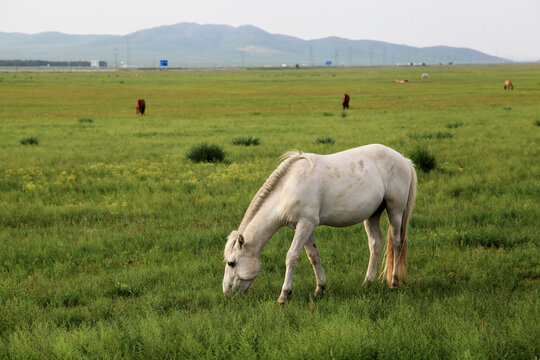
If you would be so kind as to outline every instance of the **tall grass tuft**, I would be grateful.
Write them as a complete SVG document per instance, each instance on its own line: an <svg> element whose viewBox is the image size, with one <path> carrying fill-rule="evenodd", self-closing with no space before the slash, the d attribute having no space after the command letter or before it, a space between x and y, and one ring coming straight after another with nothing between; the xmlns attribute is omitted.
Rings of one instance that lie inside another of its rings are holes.
<svg viewBox="0 0 540 360"><path fill-rule="evenodd" d="M199 144L193 145L190 149L187 154L187 158L195 162L207 162L211 163L224 161L226 154L220 146L204 142Z"/></svg>
<svg viewBox="0 0 540 360"><path fill-rule="evenodd" d="M107 294L111 297L136 297L140 295L140 291L127 284L123 283L116 282L113 287L113 288L108 291Z"/></svg>
<svg viewBox="0 0 540 360"><path fill-rule="evenodd" d="M455 123L450 123L446 125L446 127L451 129L453 128L457 128L463 125L463 123L461 122L453 122Z"/></svg>
<svg viewBox="0 0 540 360"><path fill-rule="evenodd" d="M89 118L79 118L79 123L93 123L94 121L93 119Z"/></svg>
<svg viewBox="0 0 540 360"><path fill-rule="evenodd" d="M260 140L259 138L255 138L251 136L247 136L249 137L243 137L237 138L232 141L233 145L239 145L248 146L252 145L255 146L260 144Z"/></svg>
<svg viewBox="0 0 540 360"><path fill-rule="evenodd" d="M414 162L414 164L424 172L428 173L432 170L436 169L437 163L436 157L429 146L425 145L418 144L409 154L410 159Z"/></svg>
<svg viewBox="0 0 540 360"><path fill-rule="evenodd" d="M335 140L331 137L327 136L323 136L316 139L315 143L320 144L334 144L335 142Z"/></svg>
<svg viewBox="0 0 540 360"><path fill-rule="evenodd" d="M38 145L39 143L39 139L36 137L32 137L34 136L30 137L29 137L21 139L20 142L23 145Z"/></svg>
<svg viewBox="0 0 540 360"><path fill-rule="evenodd" d="M434 138L439 139L443 139L452 138L453 134L449 132L442 132L438 132L433 134L429 133L417 134L419 133L412 133L408 135L410 138L415 139L430 139Z"/></svg>
<svg viewBox="0 0 540 360"><path fill-rule="evenodd" d="M534 123L534 125L539 126L540 126L540 120L535 120Z"/></svg>
<svg viewBox="0 0 540 360"><path fill-rule="evenodd" d="M435 135L434 134L435 138L440 139L452 138L453 136L453 134L449 132L442 132L438 131Z"/></svg>

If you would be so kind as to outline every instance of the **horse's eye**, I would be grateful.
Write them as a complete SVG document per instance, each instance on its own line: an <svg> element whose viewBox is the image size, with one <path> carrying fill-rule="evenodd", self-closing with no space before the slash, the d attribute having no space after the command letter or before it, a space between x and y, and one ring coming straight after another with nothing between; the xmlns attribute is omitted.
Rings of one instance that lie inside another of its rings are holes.
<svg viewBox="0 0 540 360"><path fill-rule="evenodd" d="M229 261L231 262L227 262L228 266L232 267L233 269L236 265L236 262L234 261Z"/></svg>

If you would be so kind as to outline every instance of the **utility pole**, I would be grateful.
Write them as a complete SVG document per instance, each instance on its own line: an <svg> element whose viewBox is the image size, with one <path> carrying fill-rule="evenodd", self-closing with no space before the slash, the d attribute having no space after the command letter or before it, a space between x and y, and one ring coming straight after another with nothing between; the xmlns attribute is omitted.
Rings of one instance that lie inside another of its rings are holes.
<svg viewBox="0 0 540 360"><path fill-rule="evenodd" d="M115 69L119 68L118 67L118 58L119 50L118 48L114 48L114 51L113 51L115 59Z"/></svg>
<svg viewBox="0 0 540 360"><path fill-rule="evenodd" d="M129 52L129 40L130 39L126 38L126 65L128 68L130 63Z"/></svg>
<svg viewBox="0 0 540 360"><path fill-rule="evenodd" d="M310 45L309 56L309 66L313 66L313 47L314 46Z"/></svg>

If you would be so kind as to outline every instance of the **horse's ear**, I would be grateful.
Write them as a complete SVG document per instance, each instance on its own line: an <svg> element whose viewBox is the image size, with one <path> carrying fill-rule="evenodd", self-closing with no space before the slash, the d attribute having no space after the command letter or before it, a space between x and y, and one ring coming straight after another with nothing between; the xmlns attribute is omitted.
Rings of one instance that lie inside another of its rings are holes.
<svg viewBox="0 0 540 360"><path fill-rule="evenodd" d="M244 243L244 239L243 235L239 234L238 238L238 242L240 246L241 247Z"/></svg>

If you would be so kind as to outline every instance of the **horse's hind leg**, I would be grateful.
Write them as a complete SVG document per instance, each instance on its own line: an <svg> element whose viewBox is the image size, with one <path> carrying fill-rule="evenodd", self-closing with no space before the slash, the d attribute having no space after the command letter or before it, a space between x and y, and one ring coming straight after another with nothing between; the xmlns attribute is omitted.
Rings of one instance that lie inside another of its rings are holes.
<svg viewBox="0 0 540 360"><path fill-rule="evenodd" d="M392 273L390 288L397 288L399 284L399 277L398 273L399 267L399 263L402 247L401 238L400 234L402 218L401 213L398 217L388 212L389 222L389 241L387 246L391 246L393 251L391 253L393 256L391 268L391 275ZM386 254L389 256L390 252ZM387 263L389 260L387 258Z"/></svg>
<svg viewBox="0 0 540 360"><path fill-rule="evenodd" d="M316 245L314 234L311 235L304 247L314 271L317 283L317 285L315 293L315 297L321 297L323 294L326 287L326 278L320 260L320 254L318 249Z"/></svg>
<svg viewBox="0 0 540 360"><path fill-rule="evenodd" d="M369 247L370 253L370 257L367 272L365 277L364 284L374 281L376 277L377 268L382 246L383 240L380 228L380 219L382 212L383 208L381 208L369 218L364 221L364 225L368 238Z"/></svg>

